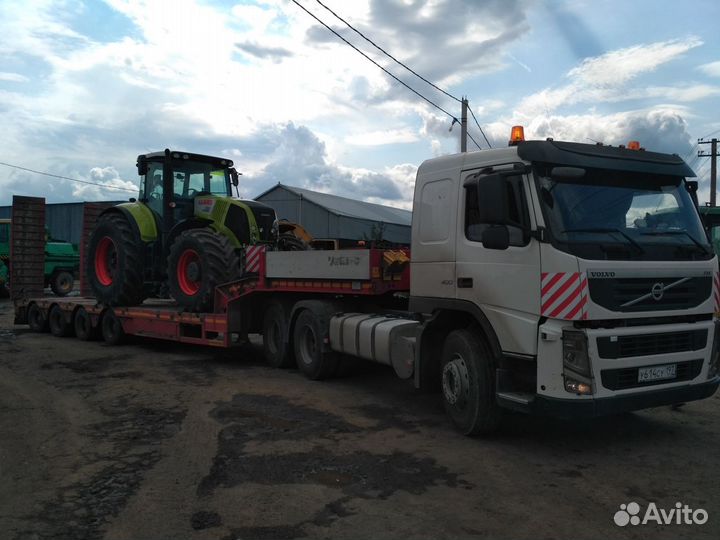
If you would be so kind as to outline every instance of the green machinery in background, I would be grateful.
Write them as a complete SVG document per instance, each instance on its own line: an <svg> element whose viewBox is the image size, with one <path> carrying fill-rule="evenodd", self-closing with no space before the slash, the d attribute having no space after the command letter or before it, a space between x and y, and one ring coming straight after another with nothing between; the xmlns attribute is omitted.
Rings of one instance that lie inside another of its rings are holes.
<svg viewBox="0 0 720 540"><path fill-rule="evenodd" d="M80 261L79 253L76 247L70 243L51 239L49 234L46 239L45 250L45 264L44 268L45 286L50 287L54 294L61 296L65 296L72 291L75 278L78 274ZM0 294L6 293L9 276L10 250L11 219L0 219Z"/></svg>

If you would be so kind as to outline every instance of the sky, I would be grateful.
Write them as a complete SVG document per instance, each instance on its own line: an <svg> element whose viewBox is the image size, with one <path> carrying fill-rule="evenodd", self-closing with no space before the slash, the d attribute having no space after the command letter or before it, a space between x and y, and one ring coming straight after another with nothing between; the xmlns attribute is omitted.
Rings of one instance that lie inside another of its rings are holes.
<svg viewBox="0 0 720 540"><path fill-rule="evenodd" d="M699 176L701 202L709 199L710 157L697 157L698 149L710 152L710 145L697 145L698 139L720 136L720 4L714 1L626 0L321 0L324 5L447 94L434 89L379 52L316 0L296 1L446 113L409 91L327 30L291 0L93 0L0 0L0 205L10 204L12 195L45 196L47 201L120 200L137 195L136 155L168 148L232 158L241 174L240 195L248 199L279 183L410 209L415 175L422 160L459 151L459 127L450 125L461 114L457 98L465 96L492 147L506 146L512 125L524 125L526 137L614 144L637 140L648 150L676 153L686 159ZM488 146L471 116L470 133L483 149ZM40 175L22 168L77 179L84 183Z"/></svg>

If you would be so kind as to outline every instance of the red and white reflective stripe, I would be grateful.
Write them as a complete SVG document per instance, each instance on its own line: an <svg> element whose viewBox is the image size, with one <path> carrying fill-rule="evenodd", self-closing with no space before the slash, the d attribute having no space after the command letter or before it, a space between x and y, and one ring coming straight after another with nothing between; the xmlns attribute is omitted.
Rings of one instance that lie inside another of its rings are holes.
<svg viewBox="0 0 720 540"><path fill-rule="evenodd" d="M245 253L245 272L258 272L260 268L261 257L265 250L265 246L251 246L246 248Z"/></svg>
<svg viewBox="0 0 720 540"><path fill-rule="evenodd" d="M714 275L713 289L714 305L714 309L715 313L720 312L720 272L715 272Z"/></svg>
<svg viewBox="0 0 720 540"><path fill-rule="evenodd" d="M571 320L587 319L587 313L585 309L587 301L587 278L585 273L561 272L557 273L541 273L541 316L558 319Z"/></svg>

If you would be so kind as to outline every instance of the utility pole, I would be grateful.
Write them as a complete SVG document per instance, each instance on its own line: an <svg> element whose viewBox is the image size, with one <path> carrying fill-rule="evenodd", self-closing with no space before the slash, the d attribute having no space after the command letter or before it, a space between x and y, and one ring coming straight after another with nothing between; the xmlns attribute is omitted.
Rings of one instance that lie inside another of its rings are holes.
<svg viewBox="0 0 720 540"><path fill-rule="evenodd" d="M716 204L717 178L717 156L718 158L717 146L718 138L713 138L709 141L705 141L701 139L698 139L698 144L711 144L711 150L709 154L699 150L697 155L700 157L711 157L711 176L710 199L710 206L715 208Z"/></svg>
<svg viewBox="0 0 720 540"><path fill-rule="evenodd" d="M467 98L463 96L461 103L462 107L461 112L461 138L460 142L461 150L463 153L467 151L467 118L468 102Z"/></svg>

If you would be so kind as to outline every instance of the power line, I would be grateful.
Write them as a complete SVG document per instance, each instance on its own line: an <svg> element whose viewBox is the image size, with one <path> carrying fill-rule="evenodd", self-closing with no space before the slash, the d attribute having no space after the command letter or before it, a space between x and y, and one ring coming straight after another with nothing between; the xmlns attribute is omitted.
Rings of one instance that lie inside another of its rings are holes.
<svg viewBox="0 0 720 540"><path fill-rule="evenodd" d="M492 147L490 143L478 121L476 118L474 113L468 104L467 106L472 116L472 117L484 138L489 148L493 148Z"/></svg>
<svg viewBox="0 0 720 540"><path fill-rule="evenodd" d="M441 111L454 120L459 121L456 117L423 95L393 74L354 45L325 23L296 0L290 0L295 4L340 39L384 72L406 88L431 105Z"/></svg>
<svg viewBox="0 0 720 540"><path fill-rule="evenodd" d="M364 33L358 30L346 20L325 4L320 0L316 0L316 2L338 19L354 32L360 36L366 41L389 58L426 83L443 94L458 102L462 102L462 100L440 87L421 75L404 63L396 58L386 50L378 45L371 39L367 37ZM467 105L479 130L486 142L489 148L493 148L492 147L483 130L469 105ZM480 146L468 132L468 136L480 150Z"/></svg>
<svg viewBox="0 0 720 540"><path fill-rule="evenodd" d="M0 162L1 165L37 174L71 181L89 185L93 185L105 188L126 191L136 193L137 189L132 189L107 185L99 183L82 180L45 172L39 171L16 165L4 162Z"/></svg>
<svg viewBox="0 0 720 540"><path fill-rule="evenodd" d="M348 22L320 0L316 0L316 2L345 24L349 28L388 57L403 67L411 73L419 78L426 83L445 95L458 102L462 100L451 94L430 81L396 58L365 35L354 27Z"/></svg>

